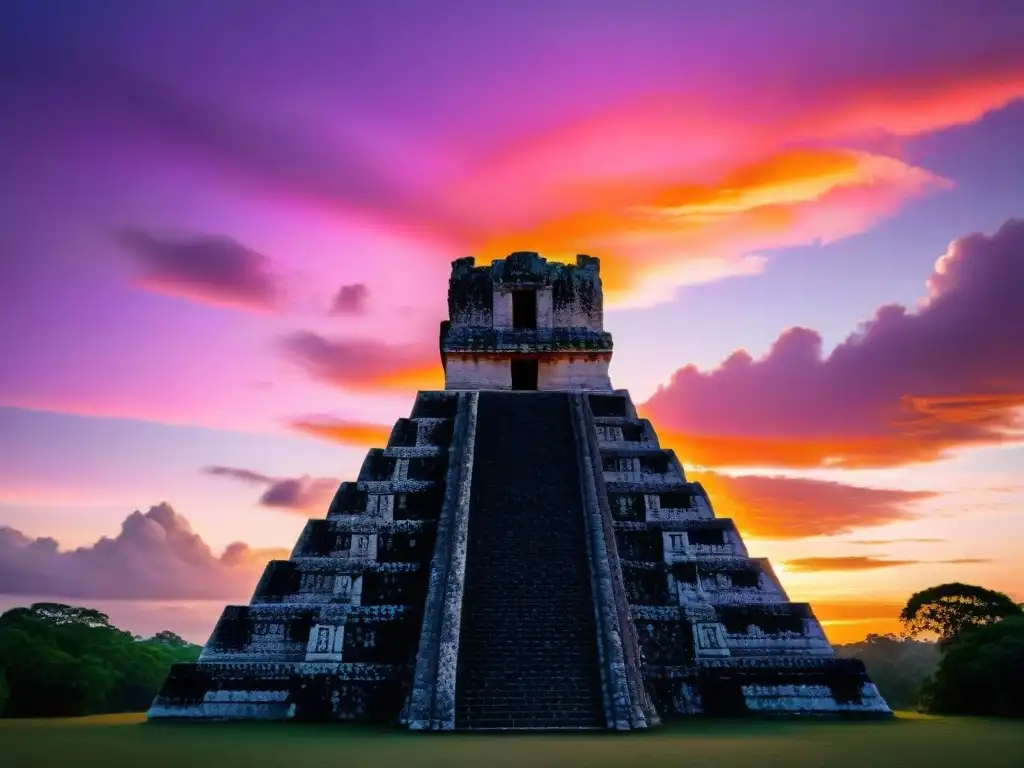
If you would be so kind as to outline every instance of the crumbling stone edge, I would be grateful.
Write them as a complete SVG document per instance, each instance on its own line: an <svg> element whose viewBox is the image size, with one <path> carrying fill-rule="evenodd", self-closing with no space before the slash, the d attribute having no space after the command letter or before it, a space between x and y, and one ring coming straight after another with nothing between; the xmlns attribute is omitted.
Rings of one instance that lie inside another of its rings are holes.
<svg viewBox="0 0 1024 768"><path fill-rule="evenodd" d="M458 395L459 400L449 452L449 461L444 500L438 519L435 552L431 564L428 588L406 724L410 730L455 730L455 686L468 534L468 523L479 393L463 392Z"/></svg>
<svg viewBox="0 0 1024 768"><path fill-rule="evenodd" d="M648 727L647 717L630 687L622 640L623 629L614 594L614 577L609 559L599 492L596 479L603 470L593 422L589 416L584 395L572 395L571 406L584 503L588 557L591 568L594 604L597 626L607 727L616 730L627 730Z"/></svg>
<svg viewBox="0 0 1024 768"><path fill-rule="evenodd" d="M632 616L631 607L626 593L614 529L614 523L608 499L608 492L605 482L595 418L591 408L588 395L581 395L581 402L586 436L591 454L597 505L599 511L600 531L610 574L614 609L617 617L628 688L634 721L645 724L634 727L655 727L661 724L661 719L644 685L644 677L639 638ZM638 420L634 406L627 390L616 390L626 401L628 419Z"/></svg>

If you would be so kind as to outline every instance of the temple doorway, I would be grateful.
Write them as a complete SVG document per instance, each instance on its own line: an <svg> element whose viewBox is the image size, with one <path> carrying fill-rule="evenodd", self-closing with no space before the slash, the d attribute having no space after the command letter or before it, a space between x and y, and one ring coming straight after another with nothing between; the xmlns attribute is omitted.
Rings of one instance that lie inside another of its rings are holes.
<svg viewBox="0 0 1024 768"><path fill-rule="evenodd" d="M514 359L510 361L512 389L516 391L527 391L531 390L536 391L538 388L538 373L539 367L537 358L531 359Z"/></svg>
<svg viewBox="0 0 1024 768"><path fill-rule="evenodd" d="M537 325L537 296L535 290L514 290L512 294L512 311L513 329L535 329Z"/></svg>

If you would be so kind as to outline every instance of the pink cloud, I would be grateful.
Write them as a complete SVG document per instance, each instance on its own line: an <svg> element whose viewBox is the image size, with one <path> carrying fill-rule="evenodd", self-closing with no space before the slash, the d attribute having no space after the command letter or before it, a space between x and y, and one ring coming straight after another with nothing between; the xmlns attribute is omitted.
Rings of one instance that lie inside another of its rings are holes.
<svg viewBox="0 0 1024 768"><path fill-rule="evenodd" d="M184 518L164 502L143 513L135 511L126 518L118 535L113 538L102 537L92 545L71 550L61 550L57 541L51 538L30 538L9 527L0 528L0 595L43 595L76 600L109 599L197 600L234 599L251 592L268 560L288 557L286 550L255 550L240 542L230 544L218 557Z"/></svg>
<svg viewBox="0 0 1024 768"><path fill-rule="evenodd" d="M820 335L809 328L791 328L780 335L766 356L756 361L743 350L733 353L719 368L704 373L692 365L679 370L641 408L692 462L708 466L743 465L868 467L937 460L959 447L1017 441L1024 438L1024 355L1019 354L1024 333L1024 305L1019 300L1017 286L1024 285L1024 221L1010 220L993 235L973 234L953 242L928 281L928 298L914 310L895 305L880 307L874 316L828 355L822 355Z"/></svg>
<svg viewBox="0 0 1024 768"><path fill-rule="evenodd" d="M964 50L919 59L894 69L871 66L763 76L771 82L749 81L710 71L694 88L681 90L666 80L639 91L551 113L530 132L510 133L472 152L453 150L459 143L403 137L365 115L349 114L332 142L318 136L292 136L277 127L239 120L227 110L202 106L164 88L145 89L135 77L106 68L97 97L111 109L130 112L159 128L164 139L197 149L205 158L263 187L432 244L424 254L470 251L486 258L525 248L560 254L591 251L603 255L609 296L616 304L647 304L671 297L674 287L762 269L758 254L771 249L848 236L895 212L909 198L948 187L951 182L879 151L892 146L887 137L910 137L972 122L1024 96L1024 61L1015 48L993 44L983 57ZM740 184L749 193L739 206L681 215L680 191L720 196L736 188L731 181L765 165L775 165L779 175L772 186ZM818 171L809 174L807 163L781 163L797 148L820 159ZM853 164L837 174L832 159L845 152ZM899 60L901 51L887 50L884 55Z"/></svg>
<svg viewBox="0 0 1024 768"><path fill-rule="evenodd" d="M578 6L543 18L508 11L473 20L458 12L445 23L408 18L408 30L425 24L416 55L423 68L377 70L382 86L365 92L349 76L395 34L382 18L366 19L366 36L351 47L324 43L312 18L290 17L290 24L309 24L309 46L267 57L259 41L238 50L251 64L208 82L201 77L203 54L170 59L154 70L150 51L141 46L127 57L60 44L53 38L27 39L9 54L16 63L5 83L23 110L30 99L42 121L101 131L112 122L229 177L274 194L445 244L444 250L489 252L507 237L528 239L546 224L579 213L616 219L656 194L683 186L710 185L797 147L842 150L867 143L878 157L880 140L916 136L976 121L1024 96L1024 55L1008 30L1018 21L1006 3L982 22L963 8L944 8L945 24L936 26L931 8L917 3L878 22L878 11L861 8L823 14L750 10L724 21L665 7L650 15ZM713 253L734 269L686 269L693 255L684 248L659 247L660 260L649 266L647 244L632 242L625 227L601 253L622 263L610 273L627 276L625 265L637 259L649 283L667 276L676 284L751 268L736 245L723 242ZM841 237L856 225L826 210L804 237ZM481 23L490 24L494 42L473 43L457 63L447 53ZM680 24L706 38L678 56L669 30ZM182 29L149 17L153 37L171 49ZM777 230L755 230L754 253L787 243ZM581 28L616 39L614 45L589 45L570 41ZM892 213L891 191L883 184L869 220ZM265 14L229 22L232 29L275 23ZM586 250L594 234L584 231L567 238L566 248ZM933 187L899 182L898 203ZM868 172L860 174L865 207L879 185ZM533 53L526 62L513 53L525 39ZM798 201L812 204L826 193L819 187ZM266 89L254 95L248 80L256 74ZM737 231L748 219L739 218L721 231ZM545 239L515 247L548 249ZM216 40L222 32L212 23L204 32ZM532 100L528 119L519 106L527 96ZM301 105L291 120L274 119ZM588 87L593 76L604 82L600 90Z"/></svg>

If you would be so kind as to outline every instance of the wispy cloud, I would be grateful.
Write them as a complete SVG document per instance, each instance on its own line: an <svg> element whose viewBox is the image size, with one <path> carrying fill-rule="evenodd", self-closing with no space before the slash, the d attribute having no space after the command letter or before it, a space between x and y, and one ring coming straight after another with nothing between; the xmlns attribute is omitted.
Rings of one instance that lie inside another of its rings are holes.
<svg viewBox="0 0 1024 768"><path fill-rule="evenodd" d="M117 235L117 240L133 258L140 269L136 282L147 289L208 303L264 311L274 310L280 298L279 288L271 271L268 257L247 248L231 238L214 235L171 236L136 230L124 230Z"/></svg>
<svg viewBox="0 0 1024 768"><path fill-rule="evenodd" d="M837 556L835 557L815 557L799 558L783 561L787 570L800 572L823 571L857 571L913 565L921 563L962 564L973 564L989 562L986 558L960 558L941 560L904 560L870 556Z"/></svg>
<svg viewBox="0 0 1024 768"><path fill-rule="evenodd" d="M867 546L881 546L900 543L941 543L945 541L944 539L932 538L898 538L896 539L857 540L848 541L849 544Z"/></svg>
<svg viewBox="0 0 1024 768"><path fill-rule="evenodd" d="M389 438L393 428L391 425L345 420L323 415L313 415L291 420L288 426L302 433L339 443L359 447L377 447L384 446Z"/></svg>
<svg viewBox="0 0 1024 768"><path fill-rule="evenodd" d="M97 114L128 132L148 136L234 178L324 210L353 214L386 229L411 233L451 250L493 256L524 248L560 253L595 252L605 256L605 284L612 302L632 304L663 300L679 285L758 271L770 249L836 239L860 232L916 196L948 187L950 182L888 151L889 139L912 137L971 123L1024 97L1024 54L994 23L980 25L962 11L948 10L962 36L937 42L924 5L906 10L901 18L920 18L905 35L882 36L859 16L861 8L837 12L831 47L820 47L820 20L768 18L741 22L752 42L761 36L746 24L778 24L779 51L752 44L700 51L687 68L687 57L652 57L663 29L698 23L679 9L660 8L661 24L583 5L547 17L540 37L535 17L509 10L494 14L494 40L533 39L537 61L507 61L501 89L490 88L501 42L474 49L479 66L456 64L442 53L471 35L468 16L457 10L440 28L435 19L406 19L425 49L416 51L424 69L390 81L373 106L344 77L394 32L382 18L363 19L361 40L302 51L315 62L309 79L333 99L343 92L345 109L324 124L253 117L260 111L238 108L237 100L212 97L183 64L177 77L156 77L153 71L44 34L12 36L0 85L20 104L36 104L50 124L62 120L76 128ZM588 28L616 31L615 82L600 90L580 88L595 66L611 67L610 52L587 50L582 68L567 65L565 39ZM257 48L272 14L253 20L224 11L210 25L256 30L246 51L258 72L271 69ZM466 128L464 103L430 91L437 82L449 83L451 93L476 93L476 134ZM530 121L515 120L515 96L534 96ZM307 16L308 29L350 26L341 8L330 25ZM176 30L157 22L153 37L170 46ZM268 84L260 100L288 98ZM851 53L871 44L870 62ZM423 127L414 134L405 127L410 120ZM144 62L148 52L140 47L133 54Z"/></svg>
<svg viewBox="0 0 1024 768"><path fill-rule="evenodd" d="M203 472L210 475L231 478L247 483L265 487L257 502L262 506L295 511L303 513L320 508L323 512L341 482L334 478L314 478L307 476L292 478L273 477L246 469L222 466L204 467Z"/></svg>
<svg viewBox="0 0 1024 768"><path fill-rule="evenodd" d="M335 386L354 390L393 389L412 391L419 389L443 388L441 363L436 348L425 344L396 345L368 339L330 339L310 331L299 331L283 339L281 347L286 357L304 369L313 378Z"/></svg>

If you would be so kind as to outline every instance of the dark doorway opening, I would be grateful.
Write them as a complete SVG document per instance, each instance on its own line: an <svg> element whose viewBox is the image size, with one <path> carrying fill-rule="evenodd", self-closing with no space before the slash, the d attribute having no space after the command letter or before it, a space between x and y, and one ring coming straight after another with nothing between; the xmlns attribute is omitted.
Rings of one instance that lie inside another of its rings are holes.
<svg viewBox="0 0 1024 768"><path fill-rule="evenodd" d="M538 389L538 359L513 359L510 363L511 369L512 389L517 391Z"/></svg>
<svg viewBox="0 0 1024 768"><path fill-rule="evenodd" d="M517 290L512 292L512 311L513 329L536 329L537 313L536 290Z"/></svg>
<svg viewBox="0 0 1024 768"><path fill-rule="evenodd" d="M705 715L713 717L736 717L745 715L749 712L740 681L727 675L721 675L714 677L708 676L701 680L699 687Z"/></svg>

